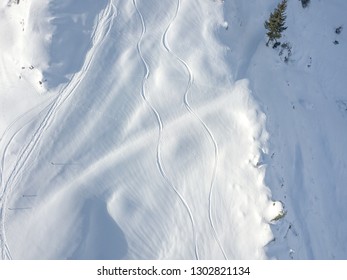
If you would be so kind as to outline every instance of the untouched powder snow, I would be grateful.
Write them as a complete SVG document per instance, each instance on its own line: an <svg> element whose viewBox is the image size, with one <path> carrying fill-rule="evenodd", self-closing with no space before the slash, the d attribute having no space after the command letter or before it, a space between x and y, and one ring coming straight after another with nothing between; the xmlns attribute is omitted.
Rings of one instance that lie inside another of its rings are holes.
<svg viewBox="0 0 347 280"><path fill-rule="evenodd" d="M286 39L292 44L292 55L286 64L278 54L279 50L267 48L263 24L278 2L272 1L128 0L84 0L16 1L0 0L0 7L0 60L0 246L2 259L259 259L274 258L287 259L346 258L346 223L344 219L346 191L346 97L343 76L347 69L344 27L347 23L343 15L347 7L344 1L314 1L304 10L299 1L288 1ZM340 35L334 31L342 25Z"/></svg>

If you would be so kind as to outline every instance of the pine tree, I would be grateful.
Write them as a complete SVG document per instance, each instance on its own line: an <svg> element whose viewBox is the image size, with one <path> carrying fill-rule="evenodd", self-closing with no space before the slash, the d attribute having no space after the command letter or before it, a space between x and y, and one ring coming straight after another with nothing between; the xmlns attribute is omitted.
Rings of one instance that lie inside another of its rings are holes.
<svg viewBox="0 0 347 280"><path fill-rule="evenodd" d="M273 42L274 40L276 44L278 42L276 41L282 37L282 32L288 28L285 26L286 14L285 14L287 6L287 0L282 0L274 11L275 12L271 13L269 18L264 24L265 28L269 31L266 34L269 38L266 44L268 47L269 43L269 42Z"/></svg>

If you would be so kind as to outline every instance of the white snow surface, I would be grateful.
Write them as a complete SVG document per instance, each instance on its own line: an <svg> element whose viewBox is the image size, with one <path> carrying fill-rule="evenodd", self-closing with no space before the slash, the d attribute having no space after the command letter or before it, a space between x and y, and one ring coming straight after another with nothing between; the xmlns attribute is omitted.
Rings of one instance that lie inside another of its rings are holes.
<svg viewBox="0 0 347 280"><path fill-rule="evenodd" d="M304 10L299 1L288 1L286 40L292 44L292 54L285 63L277 50L266 46L264 22L279 1L123 0L24 0L16 1L0 0L0 255L2 259L321 259L347 259L347 222L345 218L347 190L347 129L347 99L344 76L347 71L346 40L345 29L338 35L334 29L346 26L347 2L342 0L326 1L312 1Z"/></svg>
<svg viewBox="0 0 347 280"><path fill-rule="evenodd" d="M225 1L225 19L229 25L228 31L222 33L223 42L229 46L228 63L235 79L248 79L253 96L266 116L266 127L269 134L268 153L265 157L266 171L265 183L271 190L273 199L283 201L287 215L273 227L274 239L267 248L268 258L291 259L347 259L347 221L345 217L347 210L347 148L347 96L346 87L347 59L346 36L347 18L347 2L342 0L326 1L311 1L308 7L303 9L300 1L288 1L286 26L288 27L281 41L290 43L292 47L292 54L287 64L277 55L279 51L265 46L266 41L263 24L279 1L258 1L249 4L245 1ZM334 31L342 26L340 35Z"/></svg>

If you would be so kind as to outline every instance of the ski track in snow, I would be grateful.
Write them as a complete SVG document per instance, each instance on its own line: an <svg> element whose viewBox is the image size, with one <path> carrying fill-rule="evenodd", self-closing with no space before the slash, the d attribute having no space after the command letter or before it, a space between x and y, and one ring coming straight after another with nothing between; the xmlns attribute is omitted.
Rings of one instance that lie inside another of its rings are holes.
<svg viewBox="0 0 347 280"><path fill-rule="evenodd" d="M148 65L142 53L141 46L142 40L146 31L146 27L145 22L143 16L137 6L136 0L133 0L133 3L139 16L141 20L142 28L142 32L139 40L137 44L137 50L140 57L144 65L146 72L144 78L143 78L141 95L146 104L150 107L156 118L158 123L159 131L157 147L157 166L159 170L161 175L169 186L170 186L179 198L183 204L187 211L192 224L193 235L195 242L194 248L196 260L200 259L199 258L199 254L196 229L194 218L191 210L188 204L182 195L177 189L168 177L164 169L163 165L161 161L161 145L163 128L163 124L159 113L153 106L149 101L146 95L146 83L148 79L150 74L150 70ZM167 32L172 23L177 15L178 8L174 17L173 17L163 35L163 38L165 38ZM191 80L187 90L188 91L191 84Z"/></svg>
<svg viewBox="0 0 347 280"><path fill-rule="evenodd" d="M185 70L188 74L188 82L185 90L184 97L184 104L186 108L199 122L203 127L213 144L214 148L214 164L212 176L210 184L209 199L209 220L213 233L214 238L216 241L223 255L226 260L228 259L224 249L220 241L213 221L212 214L212 201L214 185L218 164L218 157L219 159L218 150L218 145L211 131L207 125L191 107L188 100L188 96L190 89L194 82L194 77L193 72L186 61L181 58L174 52L171 49L168 42L167 37L168 32L172 24L175 20L177 16L180 9L181 4L181 0L178 0L175 13L172 19L166 29L162 37L162 43L167 52L172 55L175 59L181 63Z"/></svg>
<svg viewBox="0 0 347 280"><path fill-rule="evenodd" d="M4 175L3 172L5 169L5 161L7 150L12 142L12 141L17 135L23 129L29 124L34 121L36 116L38 115L34 113L40 110L40 112L42 112L46 110L50 107L52 103L51 98L48 99L28 111L17 117L5 130L0 138L0 148L2 143L3 142L7 143L4 146L2 154L1 162L0 167L0 188L1 186L2 187L2 180ZM40 107L44 105L48 100L49 104L45 106L41 111ZM3 193L3 189L1 188L0 190L1 194L0 193L0 198L2 197ZM6 142L5 139L9 134L10 139ZM11 131L12 127L15 131L11 134ZM29 115L32 114L32 116ZM17 129L15 128L18 127Z"/></svg>
<svg viewBox="0 0 347 280"><path fill-rule="evenodd" d="M5 226L7 199L11 191L11 187L15 184L22 170L25 166L30 156L33 152L40 141L44 132L52 122L56 113L59 109L75 90L83 79L87 72L98 48L107 36L109 32L116 14L116 8L112 0L110 0L108 4L99 16L91 37L93 44L90 53L88 53L84 64L79 73L73 75L69 83L62 89L58 95L48 107L48 111L38 127L33 134L30 140L19 153L19 155L13 168L5 183L2 177L1 184L2 193L0 197L0 237L1 255L2 259L12 259L11 252L7 244L6 237ZM25 125L17 130L6 145L4 151L1 162L3 175L4 169L3 170L5 154L8 147L17 134ZM9 127L5 131L9 131ZM13 126L14 122L10 125ZM19 117L18 120L22 117Z"/></svg>

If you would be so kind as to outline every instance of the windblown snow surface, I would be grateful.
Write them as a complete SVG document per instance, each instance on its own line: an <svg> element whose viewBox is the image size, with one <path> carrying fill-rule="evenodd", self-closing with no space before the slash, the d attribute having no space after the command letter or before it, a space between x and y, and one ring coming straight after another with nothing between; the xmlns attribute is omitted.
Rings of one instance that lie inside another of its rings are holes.
<svg viewBox="0 0 347 280"><path fill-rule="evenodd" d="M19 0L0 0L0 246L2 259L324 259L347 259L347 185L347 97L345 86L347 67L347 43L345 34L347 2L342 0L313 0L305 10L297 0L288 1L287 26L283 40L290 42L293 52L286 63L278 50L266 46L264 23L279 1L147 0Z"/></svg>

